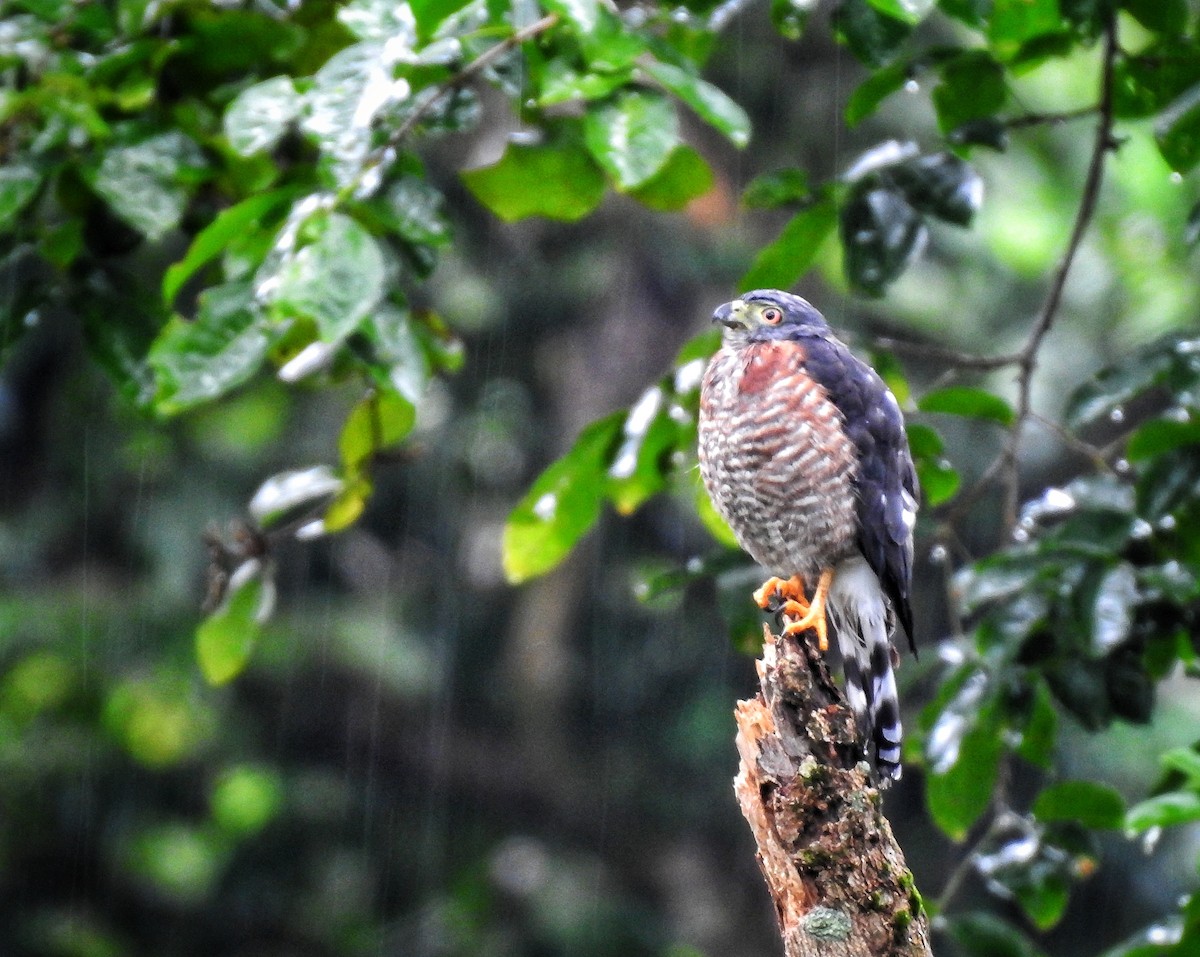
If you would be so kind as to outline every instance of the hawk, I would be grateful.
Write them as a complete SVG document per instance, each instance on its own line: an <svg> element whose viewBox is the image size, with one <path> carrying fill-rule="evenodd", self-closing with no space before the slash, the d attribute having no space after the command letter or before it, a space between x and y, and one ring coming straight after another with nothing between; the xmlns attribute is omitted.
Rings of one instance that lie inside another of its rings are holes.
<svg viewBox="0 0 1200 957"><path fill-rule="evenodd" d="M883 783L900 778L901 727L890 637L898 620L914 652L910 598L917 499L917 479L898 402L881 378L833 335L824 317L805 299L777 290L758 290L717 308L712 319L725 327L723 344L706 369L700 390L699 465L709 496L745 550L772 576L754 595L760 607L778 610L788 619L786 634L813 629L824 652L831 625L844 661L846 696L866 742L874 742L875 766Z"/></svg>

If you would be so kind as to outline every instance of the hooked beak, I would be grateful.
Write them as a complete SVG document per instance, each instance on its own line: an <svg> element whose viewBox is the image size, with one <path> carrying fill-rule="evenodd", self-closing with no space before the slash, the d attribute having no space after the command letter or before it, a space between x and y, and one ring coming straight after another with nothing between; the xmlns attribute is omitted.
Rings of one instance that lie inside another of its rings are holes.
<svg viewBox="0 0 1200 957"><path fill-rule="evenodd" d="M711 320L732 329L746 327L745 317L746 305L744 301L739 298L716 308Z"/></svg>

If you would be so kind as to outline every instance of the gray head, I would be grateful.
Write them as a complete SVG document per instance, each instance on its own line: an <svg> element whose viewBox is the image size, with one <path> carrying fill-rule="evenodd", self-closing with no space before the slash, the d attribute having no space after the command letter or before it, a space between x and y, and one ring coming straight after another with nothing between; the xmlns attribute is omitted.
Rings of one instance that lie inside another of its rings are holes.
<svg viewBox="0 0 1200 957"><path fill-rule="evenodd" d="M715 309L712 319L727 327L726 338L747 341L761 341L802 338L808 336L829 336L830 329L824 317L806 300L798 296L778 290L765 289L752 291Z"/></svg>

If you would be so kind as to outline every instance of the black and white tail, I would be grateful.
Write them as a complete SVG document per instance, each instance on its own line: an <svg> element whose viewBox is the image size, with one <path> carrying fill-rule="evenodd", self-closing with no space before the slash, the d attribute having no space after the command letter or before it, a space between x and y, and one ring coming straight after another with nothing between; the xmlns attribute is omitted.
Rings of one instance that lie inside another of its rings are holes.
<svg viewBox="0 0 1200 957"><path fill-rule="evenodd" d="M893 668L893 652L890 636L892 617L878 579L864 558L856 557L837 565L828 597L827 608L843 659L847 700L855 716L863 741L873 743L876 767L882 787L901 777L900 759L902 735L897 688Z"/></svg>

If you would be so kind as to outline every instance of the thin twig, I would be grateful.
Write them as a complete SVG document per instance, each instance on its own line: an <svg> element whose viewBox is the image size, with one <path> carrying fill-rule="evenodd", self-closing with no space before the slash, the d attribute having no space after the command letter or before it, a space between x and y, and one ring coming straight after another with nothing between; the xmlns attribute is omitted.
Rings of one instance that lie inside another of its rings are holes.
<svg viewBox="0 0 1200 957"><path fill-rule="evenodd" d="M1073 110L1049 113L1031 113L1001 121L1008 130L1040 125L1057 125L1062 123L1095 115L1103 108L1099 106L1088 106Z"/></svg>
<svg viewBox="0 0 1200 957"><path fill-rule="evenodd" d="M1035 412L1030 412L1029 420L1036 422L1052 434L1066 447L1086 457L1098 468L1110 473L1115 471L1110 463L1104 450L1078 438L1060 424Z"/></svg>
<svg viewBox="0 0 1200 957"><path fill-rule="evenodd" d="M922 359L926 359L947 365L953 368L989 371L1017 364L1021 361L1021 353L987 356L964 352L926 343L913 342L884 336L875 338L875 343L880 347Z"/></svg>

